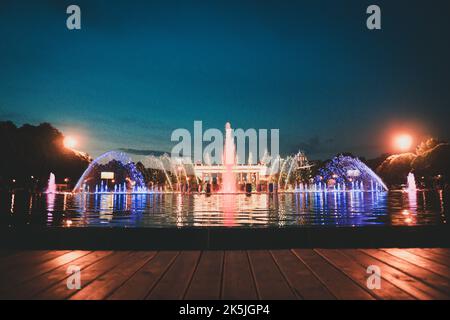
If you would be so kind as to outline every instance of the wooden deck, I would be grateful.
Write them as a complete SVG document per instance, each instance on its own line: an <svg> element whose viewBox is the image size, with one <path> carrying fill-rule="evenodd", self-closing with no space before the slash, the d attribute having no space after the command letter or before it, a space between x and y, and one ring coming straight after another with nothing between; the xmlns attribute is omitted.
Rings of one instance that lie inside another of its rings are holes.
<svg viewBox="0 0 450 320"><path fill-rule="evenodd" d="M232 251L26 251L0 252L0 299L400 299L450 299L450 249L428 249L311 249ZM381 268L381 290L369 290L366 285L368 275L366 270L369 265L375 265ZM78 266L81 270L81 290L71 290L67 288L68 266Z"/></svg>

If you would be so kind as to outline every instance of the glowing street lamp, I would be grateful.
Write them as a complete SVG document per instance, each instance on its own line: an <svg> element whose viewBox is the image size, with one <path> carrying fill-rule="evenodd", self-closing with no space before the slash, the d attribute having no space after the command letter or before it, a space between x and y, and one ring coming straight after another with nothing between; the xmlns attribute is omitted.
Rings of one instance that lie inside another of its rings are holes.
<svg viewBox="0 0 450 320"><path fill-rule="evenodd" d="M394 144L396 148L402 151L407 151L411 148L413 143L413 139L411 135L407 134L403 134L396 136L394 140Z"/></svg>
<svg viewBox="0 0 450 320"><path fill-rule="evenodd" d="M71 136L67 136L66 138L65 136L63 143L64 143L64 147L68 149L73 149L75 148L77 144L77 140L73 137Z"/></svg>

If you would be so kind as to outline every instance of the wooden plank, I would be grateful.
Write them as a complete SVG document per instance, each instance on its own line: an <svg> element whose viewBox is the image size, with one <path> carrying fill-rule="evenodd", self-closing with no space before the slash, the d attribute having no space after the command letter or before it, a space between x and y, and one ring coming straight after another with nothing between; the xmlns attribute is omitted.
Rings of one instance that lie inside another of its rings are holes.
<svg viewBox="0 0 450 320"><path fill-rule="evenodd" d="M303 299L322 300L331 300L335 298L322 282L318 280L315 276L306 266L303 262L299 259L289 250L273 250L271 253L276 263L294 291L295 291L298 297Z"/></svg>
<svg viewBox="0 0 450 320"><path fill-rule="evenodd" d="M88 254L91 251L72 251L67 253L53 259L49 260L37 265L30 265L23 268L19 268L11 270L7 272L2 273L0 277L0 282L2 283L2 287L0 291L2 294L8 291L10 287L16 286L21 283L57 268L78 258Z"/></svg>
<svg viewBox="0 0 450 320"><path fill-rule="evenodd" d="M438 299L445 299L447 296L443 293L415 278L389 265L362 251L355 249L341 249L340 251L345 255L359 263L365 268L371 265L377 265L381 270L383 280L391 282L394 285L408 293L417 299L425 300Z"/></svg>
<svg viewBox="0 0 450 320"><path fill-rule="evenodd" d="M81 271L90 265L113 253L110 251L95 251L67 263L57 268L25 282L8 290L5 294L0 295L0 298L13 299L30 299L42 291L68 277L67 268L71 265L75 265L80 268Z"/></svg>
<svg viewBox="0 0 450 320"><path fill-rule="evenodd" d="M199 251L182 251L177 257L174 262L145 299L154 300L176 300L183 299L198 263L201 252Z"/></svg>
<svg viewBox="0 0 450 320"><path fill-rule="evenodd" d="M224 251L203 251L196 270L186 294L185 299L192 300L215 300L220 299L222 281L224 257Z"/></svg>
<svg viewBox="0 0 450 320"><path fill-rule="evenodd" d="M337 299L347 299L356 300L365 299L371 300L373 297L348 277L329 263L326 260L311 249L294 249L293 252L322 282Z"/></svg>
<svg viewBox="0 0 450 320"><path fill-rule="evenodd" d="M437 255L445 257L450 258L450 249L442 248L427 248L422 250L426 251L431 252Z"/></svg>
<svg viewBox="0 0 450 320"><path fill-rule="evenodd" d="M450 267L450 257L443 256L423 249L406 249L406 251L421 257L429 260L433 262L441 264L445 266Z"/></svg>
<svg viewBox="0 0 450 320"><path fill-rule="evenodd" d="M35 266L46 261L50 260L70 252L70 250L55 250L51 251L45 250L41 250L37 251L22 251L12 255L4 258L0 265L0 275L10 270L20 268L26 268L30 266Z"/></svg>
<svg viewBox="0 0 450 320"><path fill-rule="evenodd" d="M403 300L412 300L413 298L411 295L395 286L388 281L382 282L380 289L369 289L367 286L367 280L369 276L366 268L352 259L350 259L339 250L321 249L316 251L330 263L350 277L364 289L374 296L379 299L388 300L396 299Z"/></svg>
<svg viewBox="0 0 450 320"><path fill-rule="evenodd" d="M276 264L271 255L267 250L259 250L255 251L251 250L248 253L250 263L253 273L257 290L261 299L266 300L293 300L298 298L296 296Z"/></svg>
<svg viewBox="0 0 450 320"><path fill-rule="evenodd" d="M375 258L397 269L410 276L415 278L420 281L438 290L447 295L450 293L449 283L447 279L432 272L428 270L421 268L414 264L390 254L382 250L372 249L363 249L362 251Z"/></svg>
<svg viewBox="0 0 450 320"><path fill-rule="evenodd" d="M86 287L93 281L102 275L111 270L118 265L127 259L130 255L130 251L116 251L114 253L86 268L81 272L81 284L82 288ZM33 299L58 300L66 299L73 295L73 294L77 293L77 290L68 290L66 280L63 280L50 287L44 291L33 297Z"/></svg>
<svg viewBox="0 0 450 320"><path fill-rule="evenodd" d="M247 255L245 251L225 251L223 278L222 295L222 299L231 300L256 300L258 297Z"/></svg>
<svg viewBox="0 0 450 320"><path fill-rule="evenodd" d="M435 262L417 255L402 249L384 249L384 251L390 254L427 270L431 271L448 279L450 279L450 267ZM450 282L447 284L450 285Z"/></svg>
<svg viewBox="0 0 450 320"><path fill-rule="evenodd" d="M449 261L447 249L410 249L334 249L306 249L262 251L218 251L148 252L28 251L12 252L2 258L4 271L0 276L0 299L63 299L67 298L80 299L209 299L292 299L296 298L317 299L369 299L374 297L382 299L450 299ZM371 291L364 286L367 276L366 269L370 264L381 267L382 289ZM67 290L67 266L75 264L81 267L82 290Z"/></svg>
<svg viewBox="0 0 450 320"><path fill-rule="evenodd" d="M72 300L98 300L105 299L110 295L145 264L148 261L156 255L156 252L152 251L147 252L132 252L124 261L96 279L87 285L69 298Z"/></svg>
<svg viewBox="0 0 450 320"><path fill-rule="evenodd" d="M166 271L175 260L179 253L175 251L162 251L157 253L155 257L149 261L137 272L131 277L108 298L111 300L133 300L144 299Z"/></svg>

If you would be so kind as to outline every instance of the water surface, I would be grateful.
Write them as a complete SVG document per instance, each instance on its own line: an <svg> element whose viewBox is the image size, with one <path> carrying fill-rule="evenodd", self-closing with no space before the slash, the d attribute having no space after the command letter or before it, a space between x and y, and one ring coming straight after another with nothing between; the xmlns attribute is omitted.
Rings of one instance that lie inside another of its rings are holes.
<svg viewBox="0 0 450 320"><path fill-rule="evenodd" d="M413 194L396 191L385 193L355 192L319 194L254 194L247 196L243 194L233 195L175 194L126 195L49 194L7 193L0 194L0 225L16 226L27 225L77 227L211 227L215 226L238 227L266 227L347 226L392 225L398 226L437 225L447 224L448 214L448 191L438 191L418 192Z"/></svg>

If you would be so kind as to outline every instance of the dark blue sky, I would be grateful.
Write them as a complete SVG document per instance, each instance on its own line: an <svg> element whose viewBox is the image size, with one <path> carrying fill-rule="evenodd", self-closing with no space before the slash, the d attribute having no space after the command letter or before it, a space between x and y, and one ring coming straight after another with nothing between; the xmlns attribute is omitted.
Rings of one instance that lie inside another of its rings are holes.
<svg viewBox="0 0 450 320"><path fill-rule="evenodd" d="M12 120L18 124L49 121L67 134L80 135L83 149L95 156L110 149L124 148L159 150L171 150L170 134L176 127L192 128L194 120L204 120L204 126L222 128L227 120L236 128L279 128L282 153L304 149L313 158L324 158L341 151L351 151L358 155L373 156L389 149L387 135L399 128L419 134L449 139L450 22L448 1L292 1L113 1L1 0L0 5L0 120ZM382 9L382 31L368 31L365 26L367 5L377 3ZM66 30L66 6L77 3L82 9L82 31Z"/></svg>

